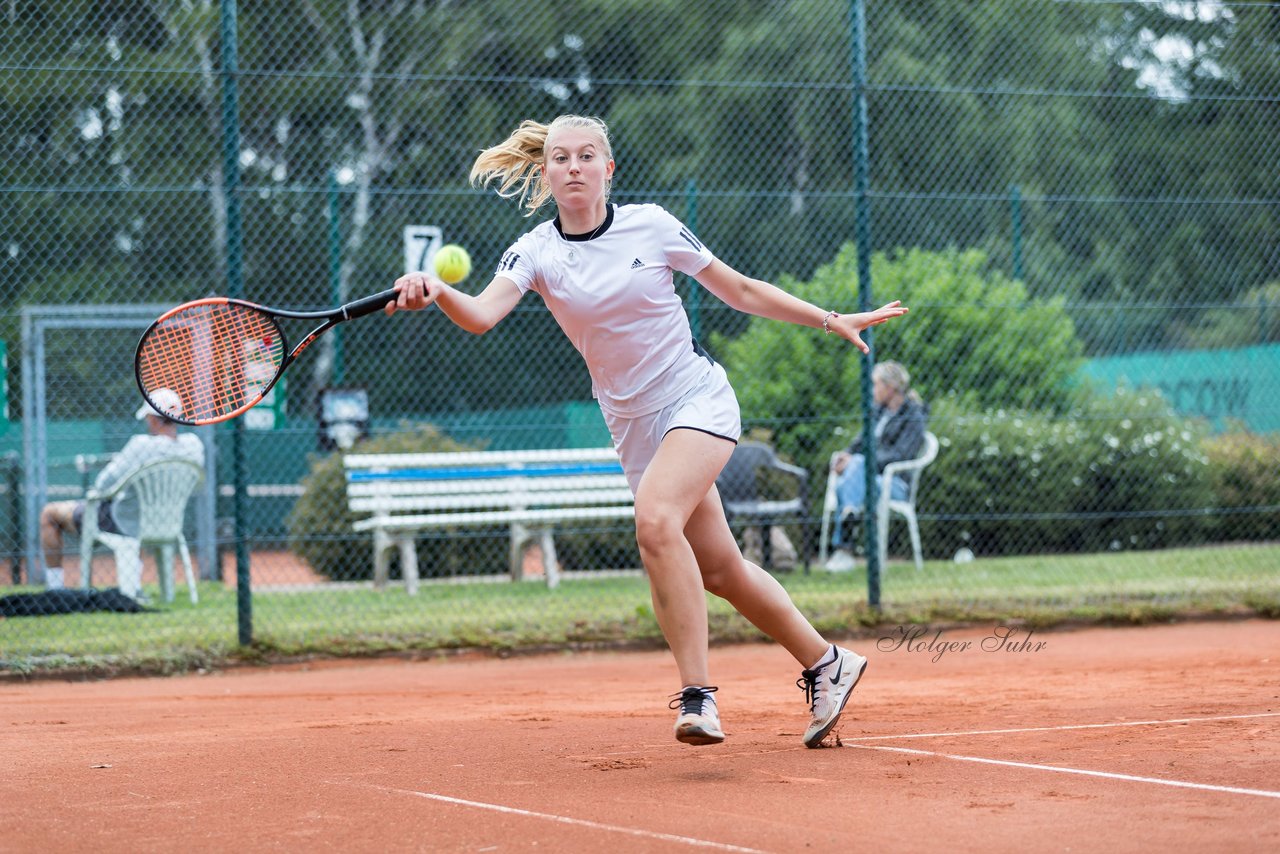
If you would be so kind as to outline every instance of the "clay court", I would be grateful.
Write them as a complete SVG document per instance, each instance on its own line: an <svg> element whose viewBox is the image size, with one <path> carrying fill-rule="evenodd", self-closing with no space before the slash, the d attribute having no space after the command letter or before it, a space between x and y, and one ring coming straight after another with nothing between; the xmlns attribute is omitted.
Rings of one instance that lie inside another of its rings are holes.
<svg viewBox="0 0 1280 854"><path fill-rule="evenodd" d="M665 651L568 653L500 659L476 654L426 660L331 661L169 678L7 684L0 692L0 712L6 732L3 849L18 851L125 851L186 850L543 851L1170 850L1280 851L1280 623L1253 620L1025 633L994 640L996 627L899 632L852 641L872 662L828 749L807 750L799 742L806 720L793 662L778 646L750 645L717 648L711 653L728 740L721 746L693 748L674 742L663 696L673 690L674 668Z"/></svg>

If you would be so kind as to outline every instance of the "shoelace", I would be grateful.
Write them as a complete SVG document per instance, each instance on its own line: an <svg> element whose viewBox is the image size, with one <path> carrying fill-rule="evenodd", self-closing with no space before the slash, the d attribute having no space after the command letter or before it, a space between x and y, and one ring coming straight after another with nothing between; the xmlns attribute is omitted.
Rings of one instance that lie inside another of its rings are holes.
<svg viewBox="0 0 1280 854"><path fill-rule="evenodd" d="M691 687L683 689L680 693L671 695L673 698L669 704L669 708L674 709L679 708L682 715L702 715L704 703L711 693L718 691L718 686L708 687Z"/></svg>
<svg viewBox="0 0 1280 854"><path fill-rule="evenodd" d="M812 712L817 699L818 687L818 677L821 671L817 669L813 670L803 670L801 678L797 680L796 686L804 690L806 703L808 703Z"/></svg>

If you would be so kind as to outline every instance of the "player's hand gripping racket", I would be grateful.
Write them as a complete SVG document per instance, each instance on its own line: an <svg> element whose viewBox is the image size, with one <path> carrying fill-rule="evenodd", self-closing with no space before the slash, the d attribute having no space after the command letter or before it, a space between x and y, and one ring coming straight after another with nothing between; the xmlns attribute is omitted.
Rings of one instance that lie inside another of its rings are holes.
<svg viewBox="0 0 1280 854"><path fill-rule="evenodd" d="M375 313L399 296L393 288L327 311L301 312L271 308L238 299L208 298L190 302L170 310L152 323L140 339L135 356L135 375L142 394L152 406L176 422L195 426L216 423L236 417L260 402L291 363L321 334L342 322ZM280 318L322 321L290 351ZM170 395L152 396L161 389L169 389L180 397L181 411L175 411Z"/></svg>

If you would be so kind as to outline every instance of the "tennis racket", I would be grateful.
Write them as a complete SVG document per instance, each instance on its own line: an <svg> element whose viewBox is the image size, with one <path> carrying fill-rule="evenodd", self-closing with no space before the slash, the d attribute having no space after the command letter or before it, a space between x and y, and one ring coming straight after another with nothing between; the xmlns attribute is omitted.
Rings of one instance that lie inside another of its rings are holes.
<svg viewBox="0 0 1280 854"><path fill-rule="evenodd" d="M135 375L140 390L150 405L176 422L194 426L211 424L235 418L262 401L289 365L320 335L342 322L375 313L399 296L393 288L326 311L304 312L270 308L242 300L221 297L201 299L178 306L155 320L142 335L135 352ZM320 320L316 327L290 350L280 319Z"/></svg>

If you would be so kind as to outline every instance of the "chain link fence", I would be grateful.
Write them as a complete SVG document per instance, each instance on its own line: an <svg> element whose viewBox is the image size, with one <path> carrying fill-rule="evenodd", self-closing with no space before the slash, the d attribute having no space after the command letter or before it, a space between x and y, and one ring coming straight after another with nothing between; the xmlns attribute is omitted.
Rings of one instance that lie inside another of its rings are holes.
<svg viewBox="0 0 1280 854"><path fill-rule="evenodd" d="M784 516L772 558L780 579L825 632L883 619L1090 617L1247 609L1276 614L1280 593L1280 151L1280 13L1274 3L1215 0L1065 0L704 2L476 2L276 0L237 4L206 0L8 1L0 19L0 339L7 349L4 530L7 594L37 593L45 582L40 513L46 501L81 499L101 464L139 430L130 355L143 324L137 310L234 290L265 305L320 309L382 289L444 242L466 246L477 266L462 288L482 288L505 248L533 224L512 204L466 184L473 157L524 120L577 112L604 117L614 134L614 203L661 203L728 264L837 311L901 298L912 314L874 332L875 359L905 365L939 444L914 493L921 566L902 514L890 516L886 564L867 583L866 526L845 520L855 571L826 570L823 525L830 456L860 434L869 403L864 360L832 337L739 314L677 277L697 338L730 372L749 433L808 474L802 509ZM527 296L497 330L477 339L432 312L353 322L319 340L269 402L235 427L202 428L209 478L187 512L199 598L159 596L154 558L143 564L148 615L93 612L0 621L0 656L11 669L95 662L184 662L233 654L243 640L280 653L602 642L659 638L628 519L560 523L554 541L559 587L538 582L546 543L534 535L512 548L507 525L479 523L424 529L412 540L423 588L410 597L395 557L389 587L374 585L373 537L350 507L342 448L355 432L357 453L566 450L609 445L584 366L539 300ZM750 637L751 628L713 602L716 637ZM99 550L93 586L116 583L113 553ZM70 542L63 563L69 587L83 580Z"/></svg>

